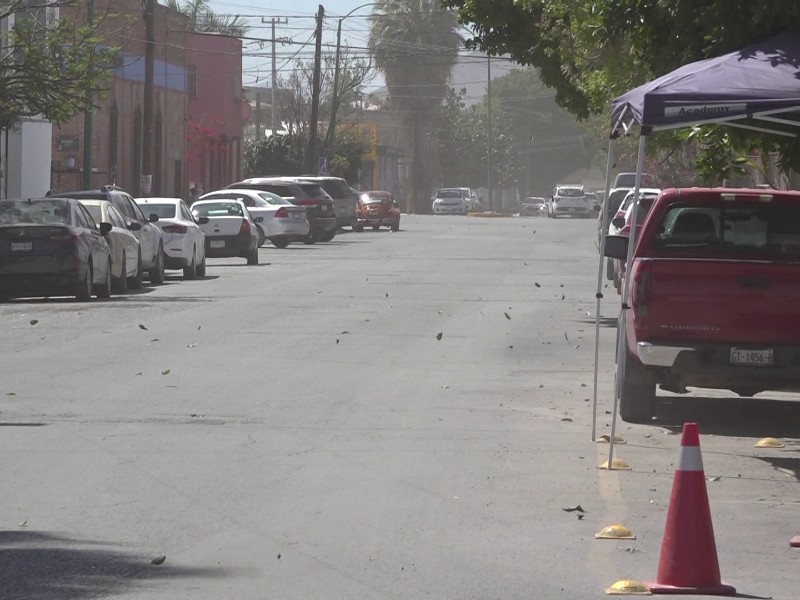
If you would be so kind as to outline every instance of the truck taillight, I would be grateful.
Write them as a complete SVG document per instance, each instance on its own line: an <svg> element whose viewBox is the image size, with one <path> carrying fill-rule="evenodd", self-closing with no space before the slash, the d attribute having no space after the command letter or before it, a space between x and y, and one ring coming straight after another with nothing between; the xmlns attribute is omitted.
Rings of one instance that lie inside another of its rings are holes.
<svg viewBox="0 0 800 600"><path fill-rule="evenodd" d="M649 316L650 282L650 268L646 265L641 265L635 271L632 283L631 296L631 304L637 317L645 318Z"/></svg>
<svg viewBox="0 0 800 600"><path fill-rule="evenodd" d="M242 219L242 223L240 229L240 234L245 234L250 233L250 225L247 219Z"/></svg>

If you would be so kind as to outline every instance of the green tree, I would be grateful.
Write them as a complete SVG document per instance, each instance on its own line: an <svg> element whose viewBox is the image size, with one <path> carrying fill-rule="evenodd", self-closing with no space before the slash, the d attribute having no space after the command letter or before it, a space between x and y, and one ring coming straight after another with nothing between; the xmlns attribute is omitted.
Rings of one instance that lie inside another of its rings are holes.
<svg viewBox="0 0 800 600"><path fill-rule="evenodd" d="M736 50L780 32L800 27L800 3L771 0L756 2L741 0L674 0L667 2L659 0L441 0L445 6L458 9L460 21L473 27L474 35L467 44L495 53L507 53L520 63L538 67L544 84L556 90L557 101L580 119L607 111L609 100L650 79L690 62ZM800 142L779 140L753 132L742 133L708 125L703 131L698 168L705 181L712 181L735 169L745 153L754 148L760 152L779 152L783 168L800 168ZM726 161L713 160L709 153L725 154L733 150ZM681 134L671 134L660 138L666 140Z"/></svg>
<svg viewBox="0 0 800 600"><path fill-rule="evenodd" d="M92 108L87 91L99 96L106 91L110 75L109 66L115 54L115 49L102 46L103 41L95 28L66 18L56 19L52 9L57 7L63 9L80 5L78 1L62 1L49 5L45 2L33 2L29 0L0 0L0 23L7 22L13 16L14 22L5 34L0 34L0 129L5 129L22 119L38 115L56 123L66 122L75 115Z"/></svg>
<svg viewBox="0 0 800 600"><path fill-rule="evenodd" d="M449 10L443 10L439 0L378 0L371 18L369 45L377 67L384 75L389 93L390 110L397 111L408 133L411 158L411 170L407 210L414 212L414 198L426 198L437 177L439 166L438 151L432 139L424 134L436 131L441 106L447 92L448 81L462 44L455 13ZM426 202L420 206L430 209Z"/></svg>
<svg viewBox="0 0 800 600"><path fill-rule="evenodd" d="M302 146L295 143L295 136L288 134L275 134L269 137L258 140L251 140L246 143L244 149L243 171L246 177L260 177L278 175L297 175L302 174L304 162Z"/></svg>
<svg viewBox="0 0 800 600"><path fill-rule="evenodd" d="M207 0L187 0L181 5L178 0L166 0L164 5L183 14L188 17L187 30L194 32L211 32L220 33L236 37L244 36L248 30L247 21L238 15L219 15L210 8Z"/></svg>

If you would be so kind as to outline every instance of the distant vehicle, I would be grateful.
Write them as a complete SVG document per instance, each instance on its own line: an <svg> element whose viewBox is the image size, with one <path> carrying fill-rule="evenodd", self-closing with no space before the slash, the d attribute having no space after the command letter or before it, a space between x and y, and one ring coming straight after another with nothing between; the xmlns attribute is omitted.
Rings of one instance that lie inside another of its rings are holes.
<svg viewBox="0 0 800 600"><path fill-rule="evenodd" d="M394 232L399 231L400 225L400 212L390 192L377 191L366 191L362 193L359 198L357 210L358 221L355 227L356 231L363 231L365 226L371 226L373 230L377 230L382 226L387 226Z"/></svg>
<svg viewBox="0 0 800 600"><path fill-rule="evenodd" d="M259 237L256 225L243 202L239 200L216 200L210 199L195 201L191 206L191 212L198 221L205 216L209 222L200 225L205 235L205 255L210 258L231 257L245 257L248 265L258 265L258 247Z"/></svg>
<svg viewBox="0 0 800 600"><path fill-rule="evenodd" d="M615 188L622 187L634 188L635 186L636 172L623 172L616 175L613 187ZM641 185L644 186L649 184L650 179L650 175L646 173L642 173Z"/></svg>
<svg viewBox="0 0 800 600"><path fill-rule="evenodd" d="M239 200L243 202L256 223L260 236L259 247L267 238L276 248L285 248L293 241L303 241L307 236L310 229L306 209L270 192L244 189L240 190L232 189L225 189L206 194L200 199L226 199Z"/></svg>
<svg viewBox="0 0 800 600"><path fill-rule="evenodd" d="M434 215L455 214L467 215L470 209L470 195L465 191L470 188L440 188L432 198L432 211Z"/></svg>
<svg viewBox="0 0 800 600"><path fill-rule="evenodd" d="M314 244L319 241L327 242L332 240L336 234L336 219L333 200L319 183L283 177L265 177L248 179L229 185L224 189L243 189L258 190L270 192L288 200L295 205L305 208L310 226L309 233L303 241L307 244Z"/></svg>
<svg viewBox="0 0 800 600"><path fill-rule="evenodd" d="M200 226L208 223L207 218L201 217L196 219L185 202L179 198L136 198L136 202L149 213L156 213L159 217L157 224L161 230L165 253L165 267L169 269L181 269L185 279L194 279L199 276L204 277L206 272L205 235Z"/></svg>
<svg viewBox="0 0 800 600"><path fill-rule="evenodd" d="M141 227L131 230L140 242L143 267L148 272L150 283L159 284L164 283L164 253L160 230L155 224L158 219L158 215L150 215L146 217L131 195L122 189L111 185L107 185L95 190L86 190L64 193L58 193L59 197L66 197L78 199L108 200L122 214L129 226L134 222L138 223Z"/></svg>
<svg viewBox="0 0 800 600"><path fill-rule="evenodd" d="M318 183L333 200L336 219L336 225L339 229L345 226L351 227L355 225L357 221L357 205L358 195L352 193L351 189L346 180L340 177L324 176L305 176L296 178L298 181Z"/></svg>
<svg viewBox="0 0 800 600"><path fill-rule="evenodd" d="M556 218L562 215L575 216L583 217L592 215L592 208L586 196L582 185L572 184L558 184L554 189L550 204L549 217Z"/></svg>
<svg viewBox="0 0 800 600"><path fill-rule="evenodd" d="M547 203L545 197L528 197L521 201L519 212L520 216L547 216Z"/></svg>
<svg viewBox="0 0 800 600"><path fill-rule="evenodd" d="M129 228L124 218L108 200L80 200L79 202L87 209L96 223L110 223L112 226L111 230L105 237L112 251L112 283L115 293L124 293L130 287L136 290L142 286L143 267L141 259L140 244L130 229L139 227L138 223L131 223Z"/></svg>
<svg viewBox="0 0 800 600"><path fill-rule="evenodd" d="M0 201L0 301L15 297L64 295L74 295L78 301L88 301L94 293L99 298L108 298L112 290L112 251L104 236L112 230L112 224L104 222L97 224L84 206L74 199L49 197L36 199L17 199Z"/></svg>

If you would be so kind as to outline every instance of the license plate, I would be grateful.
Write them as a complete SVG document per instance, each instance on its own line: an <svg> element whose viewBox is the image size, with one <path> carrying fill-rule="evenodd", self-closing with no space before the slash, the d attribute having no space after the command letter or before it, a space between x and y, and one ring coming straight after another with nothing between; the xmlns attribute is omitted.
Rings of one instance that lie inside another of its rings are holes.
<svg viewBox="0 0 800 600"><path fill-rule="evenodd" d="M225 241L223 240L211 240L210 243L210 247L213 248L224 248L225 246Z"/></svg>
<svg viewBox="0 0 800 600"><path fill-rule="evenodd" d="M11 250L17 252L28 251L32 251L32 242L11 242Z"/></svg>
<svg viewBox="0 0 800 600"><path fill-rule="evenodd" d="M774 363L774 349L763 349L759 350L747 349L731 348L730 353L730 358L731 364L746 366L772 366Z"/></svg>
<svg viewBox="0 0 800 600"><path fill-rule="evenodd" d="M300 220L302 219L302 215L299 213L293 213L293 219L296 220Z"/></svg>

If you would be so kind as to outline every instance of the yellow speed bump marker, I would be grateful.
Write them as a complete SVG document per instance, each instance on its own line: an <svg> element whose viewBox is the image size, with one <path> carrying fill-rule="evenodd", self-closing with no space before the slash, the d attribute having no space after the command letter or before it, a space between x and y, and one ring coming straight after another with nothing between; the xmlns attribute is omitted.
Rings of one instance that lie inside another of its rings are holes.
<svg viewBox="0 0 800 600"><path fill-rule="evenodd" d="M776 438L772 437L766 437L761 439L756 443L754 447L761 448L782 448L785 446L781 441Z"/></svg>
<svg viewBox="0 0 800 600"><path fill-rule="evenodd" d="M603 435L598 438L597 443L610 443L610 435ZM615 444L627 444L626 440L622 436L616 435L614 436Z"/></svg>
<svg viewBox="0 0 800 600"><path fill-rule="evenodd" d="M626 462L620 459L613 459L610 466L608 460L598 466L599 469L608 470L631 470L631 466Z"/></svg>
<svg viewBox="0 0 800 600"><path fill-rule="evenodd" d="M616 582L604 591L608 595L652 595L647 586L643 582L636 580L624 579Z"/></svg>
<svg viewBox="0 0 800 600"><path fill-rule="evenodd" d="M613 524L606 527L594 534L594 539L636 539L636 536L625 526L617 524Z"/></svg>

